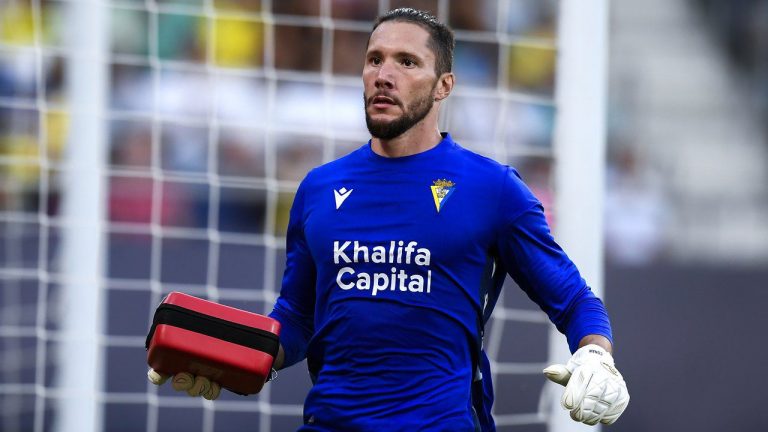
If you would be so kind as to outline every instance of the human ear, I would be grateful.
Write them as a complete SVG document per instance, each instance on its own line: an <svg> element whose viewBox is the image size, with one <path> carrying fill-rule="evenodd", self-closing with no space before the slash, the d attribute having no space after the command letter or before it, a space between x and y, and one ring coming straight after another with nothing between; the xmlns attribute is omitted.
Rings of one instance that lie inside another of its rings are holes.
<svg viewBox="0 0 768 432"><path fill-rule="evenodd" d="M452 72L448 72L441 75L438 81L437 85L435 89L434 96L435 101L441 101L449 96L454 86L455 82L455 76Z"/></svg>

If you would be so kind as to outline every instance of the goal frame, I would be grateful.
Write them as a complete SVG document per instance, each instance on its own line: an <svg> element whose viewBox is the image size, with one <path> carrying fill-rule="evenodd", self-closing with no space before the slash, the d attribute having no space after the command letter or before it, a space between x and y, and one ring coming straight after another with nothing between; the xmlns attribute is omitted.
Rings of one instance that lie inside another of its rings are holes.
<svg viewBox="0 0 768 432"><path fill-rule="evenodd" d="M557 112L554 135L555 187L555 204L557 218L555 236L579 269L582 275L597 296L602 297L604 292L603 257L603 220L605 175L607 67L608 27L608 0L567 1L561 0L559 6L558 38L558 55L555 99ZM549 382L548 427L550 432L599 431L599 426L588 426L573 421L560 405L561 387ZM552 326L549 339L549 360L553 363L564 363L571 356L562 334Z"/></svg>

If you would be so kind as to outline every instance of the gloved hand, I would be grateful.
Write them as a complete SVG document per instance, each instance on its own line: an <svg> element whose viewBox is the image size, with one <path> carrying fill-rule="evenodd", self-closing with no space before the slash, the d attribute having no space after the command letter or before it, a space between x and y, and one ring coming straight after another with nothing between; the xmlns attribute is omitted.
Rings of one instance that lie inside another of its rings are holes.
<svg viewBox="0 0 768 432"><path fill-rule="evenodd" d="M614 366L614 361L610 353L598 345L591 344L578 349L572 356L566 365L557 364L547 367L543 372L548 379L565 387L561 402L562 406L569 411L572 419L589 425L594 425L598 423L611 424L615 422L625 409L630 399L625 381L622 376Z"/></svg>
<svg viewBox="0 0 768 432"><path fill-rule="evenodd" d="M219 384L208 379L202 376L195 376L187 372L182 372L173 375L172 384L173 388L177 391L186 391L188 395L194 397L201 396L208 400L214 400L218 398L222 389ZM159 373L150 368L147 374L149 381L156 385L162 385L172 376Z"/></svg>

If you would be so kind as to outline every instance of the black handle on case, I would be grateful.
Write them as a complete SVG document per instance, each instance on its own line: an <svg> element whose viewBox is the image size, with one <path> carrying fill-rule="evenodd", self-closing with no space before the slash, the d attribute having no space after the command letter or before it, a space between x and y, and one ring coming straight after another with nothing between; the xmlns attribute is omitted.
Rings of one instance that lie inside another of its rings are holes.
<svg viewBox="0 0 768 432"><path fill-rule="evenodd" d="M276 357L279 349L279 337L275 334L265 330L247 326L208 315L176 305L162 303L156 310L153 318L153 322L145 342L145 349L148 349L157 325L165 324L213 337L222 340L264 352Z"/></svg>

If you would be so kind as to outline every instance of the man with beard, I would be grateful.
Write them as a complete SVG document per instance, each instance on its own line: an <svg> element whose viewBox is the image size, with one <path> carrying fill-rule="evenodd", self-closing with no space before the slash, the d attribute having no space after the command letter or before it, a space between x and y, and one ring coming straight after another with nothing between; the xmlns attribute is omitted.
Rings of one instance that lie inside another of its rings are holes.
<svg viewBox="0 0 768 432"><path fill-rule="evenodd" d="M452 63L454 43L452 31L425 12L399 8L377 19L369 39L363 72L365 116L372 140L347 156L312 170L300 184L291 210L287 238L287 260L281 292L270 316L281 322L280 351L274 367L285 368L306 358L314 384L305 400L303 431L494 431L491 413L493 394L489 362L482 347L484 327L494 307L507 273L545 313L566 336L573 356L567 364L546 368L545 376L566 386L562 401L574 420L590 424L615 422L630 400L624 381L611 359L611 327L604 307L551 236L541 205L513 169L468 151L438 129L438 110L455 85Z"/></svg>

